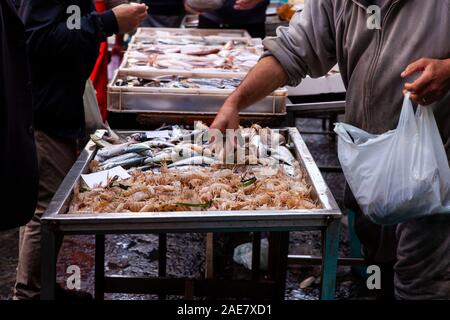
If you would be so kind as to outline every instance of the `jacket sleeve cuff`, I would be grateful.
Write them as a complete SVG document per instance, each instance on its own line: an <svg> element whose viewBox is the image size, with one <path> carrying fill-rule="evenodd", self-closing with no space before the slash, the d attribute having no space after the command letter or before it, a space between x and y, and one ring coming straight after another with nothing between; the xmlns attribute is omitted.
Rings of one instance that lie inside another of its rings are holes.
<svg viewBox="0 0 450 320"><path fill-rule="evenodd" d="M283 46L283 44L280 44L281 40L280 38L273 38L269 37L263 40L263 44L265 48L265 51L262 57L272 56L277 59L280 64L283 68L288 76L288 81L287 85L294 87L298 86L306 75L306 73L292 56Z"/></svg>
<svg viewBox="0 0 450 320"><path fill-rule="evenodd" d="M97 14L101 22L102 28L102 32L105 37L108 37L119 32L119 29L116 17L112 10L107 10L107 11L100 13Z"/></svg>

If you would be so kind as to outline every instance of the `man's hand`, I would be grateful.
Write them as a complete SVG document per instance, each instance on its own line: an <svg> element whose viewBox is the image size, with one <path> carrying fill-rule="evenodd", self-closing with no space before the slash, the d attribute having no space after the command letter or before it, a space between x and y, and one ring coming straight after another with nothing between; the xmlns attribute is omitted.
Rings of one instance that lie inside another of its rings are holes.
<svg viewBox="0 0 450 320"><path fill-rule="evenodd" d="M212 124L210 125L211 129L217 129L224 133L228 129L238 129L239 125L239 109L237 105L230 103L225 103L221 108Z"/></svg>
<svg viewBox="0 0 450 320"><path fill-rule="evenodd" d="M129 4L122 4L113 8L112 10L115 15L119 28L119 33L124 33L131 32L138 27L141 22L147 17L147 6L144 4L131 3Z"/></svg>
<svg viewBox="0 0 450 320"><path fill-rule="evenodd" d="M285 85L288 80L288 75L276 58L272 56L268 56L261 59L253 69L251 69L238 88L228 97L211 126L211 128L220 130L224 133L226 129L237 129L239 126L239 111L257 102L273 92L281 86Z"/></svg>
<svg viewBox="0 0 450 320"><path fill-rule="evenodd" d="M248 10L252 9L256 6L261 2L264 0L236 0L234 7L235 10Z"/></svg>
<svg viewBox="0 0 450 320"><path fill-rule="evenodd" d="M450 59L445 60L431 59L427 59L423 58L409 65L401 75L403 78L407 78L417 72L422 72L421 76L413 83L406 83L404 89L404 95L407 91L411 92L411 99L417 103L424 106L429 105L439 100L447 93L450 88Z"/></svg>

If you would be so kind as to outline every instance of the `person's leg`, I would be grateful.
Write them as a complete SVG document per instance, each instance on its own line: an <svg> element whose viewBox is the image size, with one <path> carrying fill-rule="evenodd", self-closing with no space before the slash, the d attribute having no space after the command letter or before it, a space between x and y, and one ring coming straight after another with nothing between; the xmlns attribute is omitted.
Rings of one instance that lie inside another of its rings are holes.
<svg viewBox="0 0 450 320"><path fill-rule="evenodd" d="M450 300L450 216L446 215L436 215L424 218L415 219L399 224L397 228L398 247L397 252L398 261L395 265L395 294L397 299L406 300L429 300L433 299L446 300Z"/></svg>
<svg viewBox="0 0 450 320"><path fill-rule="evenodd" d="M21 228L20 237L19 260L17 270L16 284L14 290L14 299L38 299L40 294L40 234L41 230L40 219L42 215L62 181L76 160L76 140L65 140L51 137L37 130L35 136L39 167L39 192L37 209L31 221L25 226Z"/></svg>

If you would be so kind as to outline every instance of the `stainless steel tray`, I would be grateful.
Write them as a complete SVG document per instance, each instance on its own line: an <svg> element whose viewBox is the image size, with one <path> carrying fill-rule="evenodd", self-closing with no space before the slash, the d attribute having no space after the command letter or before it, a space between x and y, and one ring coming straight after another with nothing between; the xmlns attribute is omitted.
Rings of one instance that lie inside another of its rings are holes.
<svg viewBox="0 0 450 320"><path fill-rule="evenodd" d="M115 232L131 233L143 230L150 230L162 232L243 231L290 231L321 226L326 227L332 220L341 218L341 213L334 199L301 136L296 128L287 128L280 131L287 136L288 142L292 143L294 154L307 174L307 179L313 188L313 198L321 204L322 209L305 210L224 211L155 212L145 213L104 213L82 214L67 214L68 205L81 174L88 172L88 166L96 151L95 145L91 140L87 145L57 191L42 219L42 223L49 224L54 230L69 233L88 233L97 232L102 233ZM122 132L128 134L132 132Z"/></svg>
<svg viewBox="0 0 450 320"><path fill-rule="evenodd" d="M171 112L188 113L215 114L223 104L226 99L233 91L229 89L196 89L174 88L123 87L114 85L119 77L129 75L145 77L156 77L161 75L160 73L139 73L118 71L108 86L108 111L113 112L140 113L155 112ZM261 115L282 115L286 114L287 89L281 88L270 95L246 109L244 114ZM232 75L204 74L189 74L188 77L215 78L232 78ZM172 75L166 72L164 75Z"/></svg>

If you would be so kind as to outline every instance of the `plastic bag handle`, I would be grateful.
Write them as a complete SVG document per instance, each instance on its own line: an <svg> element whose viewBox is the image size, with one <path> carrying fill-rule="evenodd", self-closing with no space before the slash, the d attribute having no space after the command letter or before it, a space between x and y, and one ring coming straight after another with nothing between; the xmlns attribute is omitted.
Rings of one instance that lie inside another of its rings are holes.
<svg viewBox="0 0 450 320"><path fill-rule="evenodd" d="M335 125L334 132L341 138L346 142L350 144L354 144L354 142L352 138L348 132L344 127L342 124L338 123L336 124Z"/></svg>
<svg viewBox="0 0 450 320"><path fill-rule="evenodd" d="M412 121L415 121L415 116L412 104L411 97L411 93L407 92L404 99L402 108L397 128L402 128Z"/></svg>

